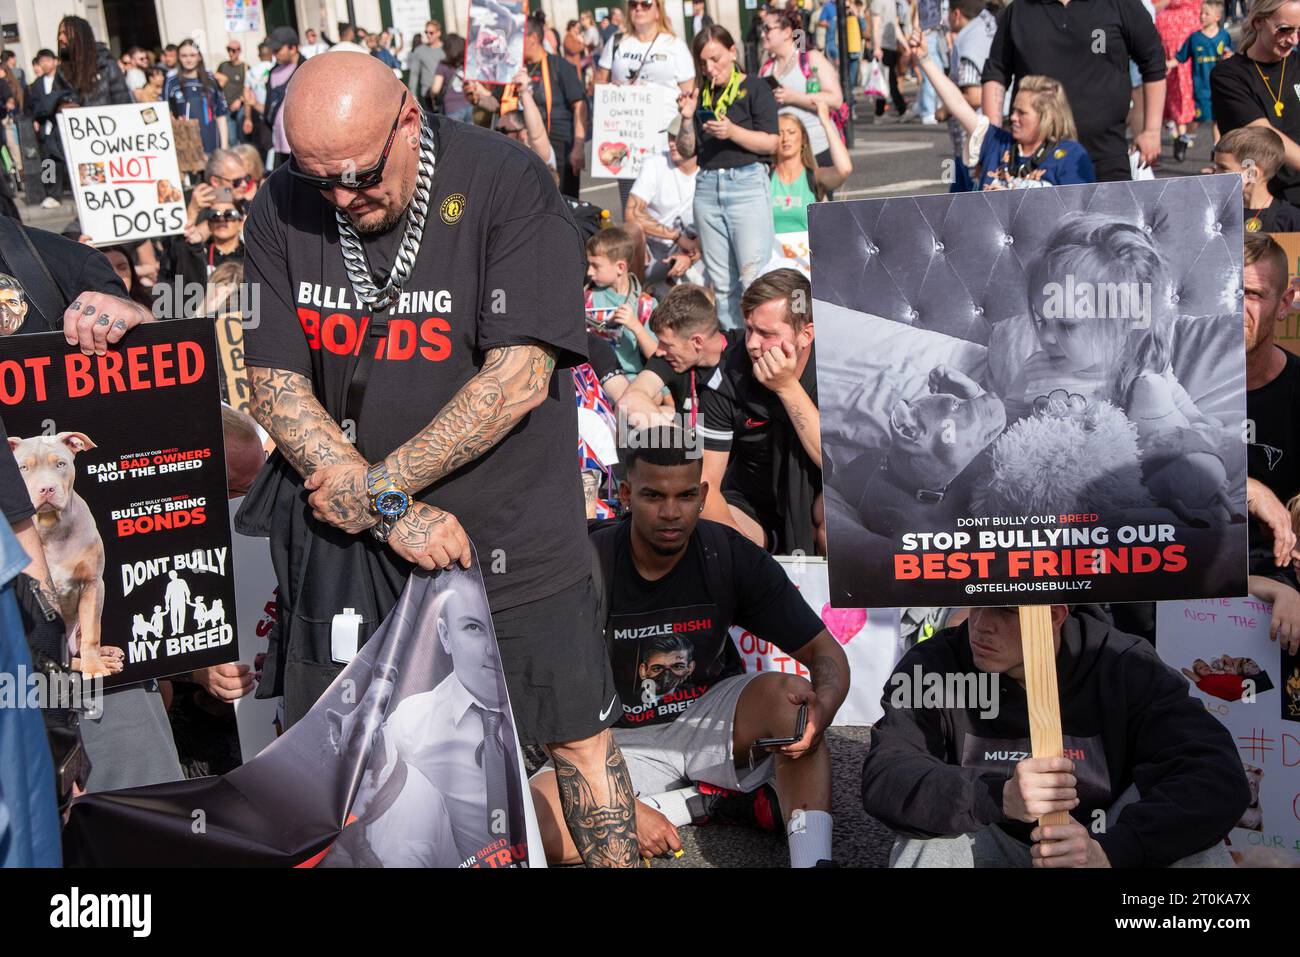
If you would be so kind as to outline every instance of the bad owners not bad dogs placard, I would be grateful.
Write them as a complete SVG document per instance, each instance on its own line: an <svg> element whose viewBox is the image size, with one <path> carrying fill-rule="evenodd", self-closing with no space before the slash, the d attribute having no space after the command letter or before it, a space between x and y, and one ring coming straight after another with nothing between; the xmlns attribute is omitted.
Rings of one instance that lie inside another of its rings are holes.
<svg viewBox="0 0 1300 957"><path fill-rule="evenodd" d="M238 653L234 636L235 602L215 339L211 322L202 318L140 325L104 356L85 356L57 333L0 338L0 413L37 514L33 520L40 534L69 637L71 655L83 658L84 672L104 674L107 687L233 661Z"/></svg>
<svg viewBox="0 0 1300 957"><path fill-rule="evenodd" d="M1212 177L953 194L818 204L809 211L831 595L835 607L954 606L1142 601L1239 595L1246 593L1245 386L1241 291L1242 233L1239 177Z"/></svg>

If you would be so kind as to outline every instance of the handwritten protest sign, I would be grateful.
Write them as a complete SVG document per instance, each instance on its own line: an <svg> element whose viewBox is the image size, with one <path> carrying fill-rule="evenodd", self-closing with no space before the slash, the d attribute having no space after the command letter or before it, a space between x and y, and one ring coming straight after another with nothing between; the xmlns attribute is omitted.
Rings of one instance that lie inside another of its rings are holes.
<svg viewBox="0 0 1300 957"><path fill-rule="evenodd" d="M182 233L185 221L185 208L170 115L164 103L144 103L112 106L66 109L57 115L82 230L97 246Z"/></svg>
<svg viewBox="0 0 1300 957"><path fill-rule="evenodd" d="M674 91L654 84L639 84L620 86L604 84L595 86L595 100L593 116L594 176L621 179L635 179L646 157L667 150L666 131L675 110Z"/></svg>
<svg viewBox="0 0 1300 957"><path fill-rule="evenodd" d="M1228 837L1229 849L1240 865L1286 864L1300 865L1300 659L1288 655L1269 635L1272 606L1252 598L1223 598L1219 599L1159 603L1157 610L1157 650L1167 664L1182 671L1193 685L1190 691L1230 731L1239 752L1253 801Z"/></svg>
<svg viewBox="0 0 1300 957"><path fill-rule="evenodd" d="M831 607L826 563L824 559L778 556L777 560L806 601L841 645L848 659L852 678L848 696L837 713L834 725L871 725L884 714L880 704L884 686L899 655L899 615L897 609L844 609ZM775 671L809 677L809 670L768 639L739 627L732 627L730 632L746 671Z"/></svg>

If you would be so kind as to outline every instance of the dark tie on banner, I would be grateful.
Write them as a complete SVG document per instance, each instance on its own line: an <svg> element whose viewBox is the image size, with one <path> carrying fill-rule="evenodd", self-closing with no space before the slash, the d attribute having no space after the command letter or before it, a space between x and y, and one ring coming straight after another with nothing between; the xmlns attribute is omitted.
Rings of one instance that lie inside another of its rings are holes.
<svg viewBox="0 0 1300 957"><path fill-rule="evenodd" d="M483 723L484 739L478 750L475 762L484 769L487 785L487 824L489 833L495 833L501 812L509 807L506 779L506 754L500 735L500 729L505 717L501 712L487 709L475 704L471 706Z"/></svg>
<svg viewBox="0 0 1300 957"><path fill-rule="evenodd" d="M71 866L494 867L544 865L540 853L530 857L529 834L537 834L481 574L476 563L470 570L414 571L393 611L303 719L247 763L226 775L83 796L74 802L64 834L64 861Z"/></svg>

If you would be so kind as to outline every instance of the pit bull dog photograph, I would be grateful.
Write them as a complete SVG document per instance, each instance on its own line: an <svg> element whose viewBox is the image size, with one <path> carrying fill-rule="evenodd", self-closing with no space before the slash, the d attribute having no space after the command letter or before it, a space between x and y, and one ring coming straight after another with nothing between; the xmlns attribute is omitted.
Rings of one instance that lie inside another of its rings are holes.
<svg viewBox="0 0 1300 957"><path fill-rule="evenodd" d="M856 511L865 529L888 536L915 529L953 527L956 517L967 513L972 489L987 457L983 454L1007 426L1004 403L962 372L940 365L931 370L928 382L929 393L911 400L898 399L889 417L889 444L881 449L870 450L836 472L834 483Z"/></svg>
<svg viewBox="0 0 1300 957"><path fill-rule="evenodd" d="M27 438L9 437L9 445L19 465L36 513L33 519L45 554L61 615L68 631L73 668L89 677L104 676L123 670L123 650L101 646L101 617L105 593L104 579L105 559L104 545L88 505L74 490L76 454L97 447L84 432L65 431L52 436L40 435Z"/></svg>

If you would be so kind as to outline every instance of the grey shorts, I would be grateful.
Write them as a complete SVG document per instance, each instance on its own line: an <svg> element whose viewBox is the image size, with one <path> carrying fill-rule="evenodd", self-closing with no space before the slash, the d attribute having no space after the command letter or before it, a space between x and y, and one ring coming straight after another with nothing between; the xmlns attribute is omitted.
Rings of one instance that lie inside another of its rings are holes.
<svg viewBox="0 0 1300 957"><path fill-rule="evenodd" d="M756 756L756 766L751 772L746 765L738 771L733 760L733 736L736 707L743 689L760 673L755 672L727 678L712 687L681 716L669 722L641 728L614 728L613 733L625 759L636 795L649 795L682 788L691 783L701 782L749 793L774 778L775 768L773 755Z"/></svg>

